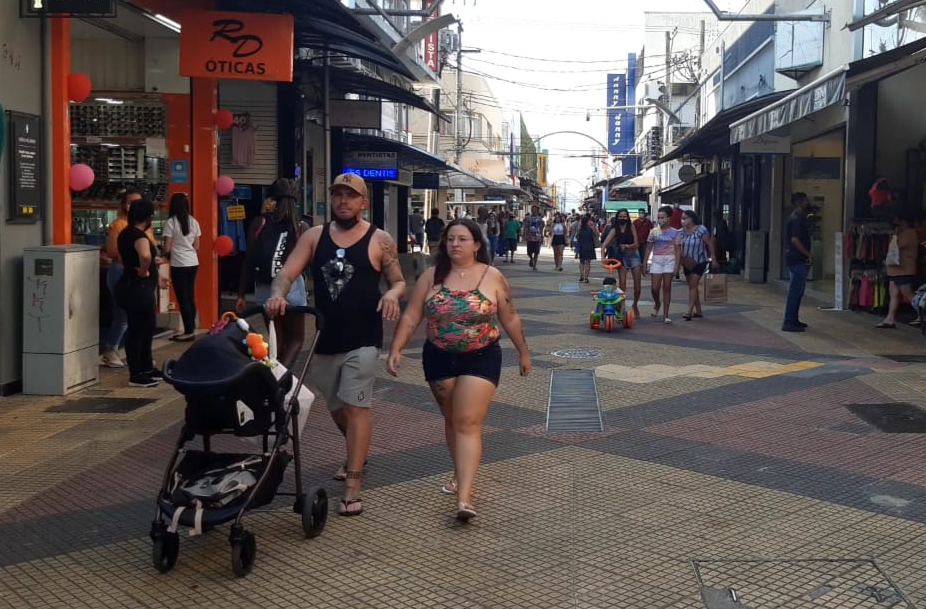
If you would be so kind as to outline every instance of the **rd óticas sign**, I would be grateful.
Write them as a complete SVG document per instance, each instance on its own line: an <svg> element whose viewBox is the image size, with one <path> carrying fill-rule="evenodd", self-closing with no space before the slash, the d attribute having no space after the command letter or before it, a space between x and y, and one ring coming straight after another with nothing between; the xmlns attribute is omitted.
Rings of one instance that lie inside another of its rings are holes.
<svg viewBox="0 0 926 609"><path fill-rule="evenodd" d="M188 77L198 77L291 82L293 77L294 23L292 15L280 15L253 13L190 10L181 12L180 75Z"/></svg>

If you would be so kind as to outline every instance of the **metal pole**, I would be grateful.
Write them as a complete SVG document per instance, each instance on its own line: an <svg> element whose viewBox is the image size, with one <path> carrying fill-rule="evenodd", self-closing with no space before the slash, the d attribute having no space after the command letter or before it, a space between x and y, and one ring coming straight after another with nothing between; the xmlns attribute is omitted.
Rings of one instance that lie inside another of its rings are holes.
<svg viewBox="0 0 926 609"><path fill-rule="evenodd" d="M459 165L462 154L462 124L463 106L462 101L463 95L462 54L462 23L458 28L457 53L456 72L457 70L456 95L456 109L454 133L455 137L455 149L454 162Z"/></svg>
<svg viewBox="0 0 926 609"><path fill-rule="evenodd" d="M330 59L328 51L325 49L324 64L323 91L324 101L325 163L325 178L324 191L321 193L316 193L316 199L323 197L326 202L325 209L325 221L331 221L331 214L330 203L326 194L328 186L331 182L333 177L332 166L331 137L330 104Z"/></svg>

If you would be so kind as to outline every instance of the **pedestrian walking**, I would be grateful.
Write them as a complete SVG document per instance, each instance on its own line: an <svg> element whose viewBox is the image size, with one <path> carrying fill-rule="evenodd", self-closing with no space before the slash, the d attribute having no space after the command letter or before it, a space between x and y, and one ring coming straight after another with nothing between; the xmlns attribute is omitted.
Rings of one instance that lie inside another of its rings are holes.
<svg viewBox="0 0 926 609"><path fill-rule="evenodd" d="M116 218L108 225L106 243L104 249L104 259L109 263L106 273L106 284L109 291L111 302L111 315L110 324L103 341L103 348L100 359L100 364L106 367L121 368L126 366L117 353L127 330L127 318L125 310L118 304L115 294L119 280L123 273L123 263L120 257L118 246L118 236L129 224L128 213L132 204L142 198L141 192L129 190L122 194ZM149 235L153 241L153 234L149 229Z"/></svg>
<svg viewBox="0 0 926 609"><path fill-rule="evenodd" d="M699 216L692 210L684 210L682 220L682 228L679 234L680 260L688 286L688 312L682 316L685 321L703 317L700 299L699 287L701 278L708 270L718 268L714 243L707 228L701 224Z"/></svg>
<svg viewBox="0 0 926 609"><path fill-rule="evenodd" d="M554 267L561 272L563 271L563 258L566 241L566 234L568 229L565 218L562 213L557 213L554 217L553 224L551 229L552 237L551 243L554 254Z"/></svg>
<svg viewBox="0 0 926 609"><path fill-rule="evenodd" d="M169 217L163 228L164 243L162 254L170 259L171 279L177 299L183 325L183 332L172 336L171 340L185 342L192 341L195 337L197 311L195 301L195 280L198 268L198 250L200 245L201 229L199 223L190 213L190 201L184 193L175 193L171 198L169 205Z"/></svg>
<svg viewBox="0 0 926 609"><path fill-rule="evenodd" d="M284 315L287 302L286 296L305 268L310 266L314 283L315 307L325 318L325 328L318 342L310 367L311 380L325 397L331 415L346 442L346 461L333 477L345 481L345 492L338 505L338 515L354 516L362 513L361 482L372 433L371 405L379 355L383 340L383 320L393 321L399 318L399 301L405 296L406 286L399 263L396 244L390 235L362 218L362 213L370 207L367 187L363 179L350 172L336 177L330 188L332 221L312 228L302 236L273 282L271 298L264 304L268 313L275 316ZM389 287L386 293L380 294L380 283L384 277Z"/></svg>
<svg viewBox="0 0 926 609"><path fill-rule="evenodd" d="M782 331L791 332L804 332L807 326L799 318L799 309L804 293L809 270L813 263L809 229L807 225L807 213L809 206L809 200L805 192L797 192L792 194L792 202L793 210L786 223L785 234L787 247L786 260L790 275Z"/></svg>
<svg viewBox="0 0 926 609"><path fill-rule="evenodd" d="M500 230L498 217L494 211L490 211L488 214L486 224L486 232L488 240L488 245L490 260L493 264L497 253Z"/></svg>
<svg viewBox="0 0 926 609"><path fill-rule="evenodd" d="M591 261L596 259L595 251L599 245L599 241L597 225L590 215L585 215L580 222L580 226L577 237L577 249L580 262L580 276L579 281L589 283L589 278Z"/></svg>
<svg viewBox="0 0 926 609"><path fill-rule="evenodd" d="M419 251L424 252L424 230L426 222L420 210L415 208L409 216L409 230L414 240L411 250L414 253L414 245L418 246Z"/></svg>
<svg viewBox="0 0 926 609"><path fill-rule="evenodd" d="M536 271L543 237L544 227L544 221L540 214L540 210L539 206L532 206L530 215L527 219L525 229L527 245L527 251L529 259L529 267Z"/></svg>
<svg viewBox="0 0 926 609"><path fill-rule="evenodd" d="M428 253L432 260L436 257L441 236L446 222L441 218L439 209L435 207L431 211L431 216L425 224L425 232L428 244Z"/></svg>
<svg viewBox="0 0 926 609"><path fill-rule="evenodd" d="M246 303L245 296L250 286L254 287L255 302L262 305L271 297L271 284L291 254L300 235L305 233L309 227L301 219L296 208L297 187L294 180L282 178L275 181L270 189L270 196L276 203L272 212L260 216L251 223L248 233L246 256L240 273L237 306L238 311L245 309ZM280 320L277 334L279 361L288 368L293 368L304 340L304 320L298 315ZM287 302L293 306L307 306L307 298L305 282L300 272L294 279L286 296Z"/></svg>
<svg viewBox="0 0 926 609"><path fill-rule="evenodd" d="M642 290L642 262L639 250L641 244L637 242L636 233L632 227L628 209L619 209L612 222L612 226L601 246L603 258L607 253L608 257L619 259L622 263L618 270L620 289L626 293L627 289L627 276L630 272L633 281L633 311L635 318L639 319L640 315L638 306Z"/></svg>
<svg viewBox="0 0 926 609"><path fill-rule="evenodd" d="M476 516L472 495L482 453L482 427L501 375L502 354L499 342L499 321L519 353L519 370L523 377L531 371L531 361L521 322L514 305L509 284L502 273L490 265L486 241L475 223L466 219L452 221L446 231L436 265L426 270L417 283L395 332L387 362L387 371L395 376L400 365L403 350L425 317L427 338L422 356L424 374L445 421L445 436L454 466L453 478L440 489L446 494L456 495L456 517L465 522Z"/></svg>
<svg viewBox="0 0 926 609"><path fill-rule="evenodd" d="M117 246L124 268L115 289L116 301L126 312L127 326L125 340L126 357L129 370L129 385L135 387L154 387L163 375L153 368L152 341L156 326L156 291L158 287L167 287L167 280L158 277L157 254L155 245L146 233L151 227L154 214L154 205L150 200L140 199L132 202L127 219L128 225L120 233L117 240Z"/></svg>
<svg viewBox="0 0 926 609"><path fill-rule="evenodd" d="M727 222L721 212L718 211L713 214L712 236L714 241L714 249L716 256L715 260L721 265L725 264L728 259L728 253L731 243L731 233Z"/></svg>
<svg viewBox="0 0 926 609"><path fill-rule="evenodd" d="M508 247L507 250L507 262L514 263L521 231L521 223L513 213L510 214L505 223L505 234Z"/></svg>
<svg viewBox="0 0 926 609"><path fill-rule="evenodd" d="M672 323L669 312L671 302L672 282L676 269L679 265L680 251L678 238L679 230L669 226L669 221L673 210L671 206L662 206L657 213L657 226L652 229L649 234L644 272L651 275L651 290L654 301L654 309L651 317L658 317L662 306L662 314L664 323L668 324Z"/></svg>
<svg viewBox="0 0 926 609"><path fill-rule="evenodd" d="M886 264L887 274L889 278L889 293L890 297L887 316L875 327L883 329L891 329L896 328L896 314L902 302L912 302L913 296L913 285L916 279L919 240L917 232L914 227L915 221L912 217L901 216L893 220L894 238L896 238L897 252L896 261L887 260L895 264Z"/></svg>

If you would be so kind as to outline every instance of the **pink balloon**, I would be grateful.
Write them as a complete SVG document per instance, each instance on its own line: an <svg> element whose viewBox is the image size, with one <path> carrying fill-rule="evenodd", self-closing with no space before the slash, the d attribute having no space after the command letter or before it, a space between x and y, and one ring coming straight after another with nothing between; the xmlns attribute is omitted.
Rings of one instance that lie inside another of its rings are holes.
<svg viewBox="0 0 926 609"><path fill-rule="evenodd" d="M75 164L70 167L69 174L69 185L72 191L78 192L85 190L91 186L96 178L92 168L85 164Z"/></svg>
<svg viewBox="0 0 926 609"><path fill-rule="evenodd" d="M215 185L216 193L220 196L226 196L232 193L235 187L234 180L228 176L222 175L217 178Z"/></svg>

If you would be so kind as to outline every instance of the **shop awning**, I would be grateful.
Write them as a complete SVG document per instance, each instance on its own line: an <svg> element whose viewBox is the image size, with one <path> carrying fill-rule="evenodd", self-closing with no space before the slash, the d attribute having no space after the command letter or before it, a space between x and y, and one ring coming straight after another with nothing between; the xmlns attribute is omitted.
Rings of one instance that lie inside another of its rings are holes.
<svg viewBox="0 0 926 609"><path fill-rule="evenodd" d="M398 165L405 170L440 171L451 169L445 160L424 150L397 140L377 136L351 133L344 133L345 145L345 151L384 152L393 152L397 154Z"/></svg>
<svg viewBox="0 0 926 609"><path fill-rule="evenodd" d="M646 201L626 201L613 201L609 200L604 203L603 211L607 213L615 213L622 209L626 209L630 213L635 213L642 209L648 209L650 204Z"/></svg>
<svg viewBox="0 0 926 609"><path fill-rule="evenodd" d="M447 169L441 176L440 185L443 188L486 188L490 180L456 165L448 162Z"/></svg>
<svg viewBox="0 0 926 609"><path fill-rule="evenodd" d="M664 201L672 201L670 200L696 196L697 192L697 181L693 181L688 183L680 182L664 189L660 190L659 197Z"/></svg>
<svg viewBox="0 0 926 609"><path fill-rule="evenodd" d="M294 45L296 49L307 48L332 52L369 61L387 68L396 73L414 80L414 76L388 47L378 42L375 36L365 28L351 12L337 0L263 0L228 0L223 9L256 12L292 14L295 20Z"/></svg>
<svg viewBox="0 0 926 609"><path fill-rule="evenodd" d="M798 120L834 104L842 103L848 92L869 83L886 78L922 63L926 62L926 37L893 50L844 65L791 93L785 97L730 125L730 142L734 144L763 134Z"/></svg>
<svg viewBox="0 0 926 609"><path fill-rule="evenodd" d="M653 190L655 183L655 176L636 176L625 180L613 187L614 190L643 189Z"/></svg>
<svg viewBox="0 0 926 609"><path fill-rule="evenodd" d="M785 97L791 91L783 91L760 97L720 111L700 128L682 139L676 147L654 163L656 165L684 157L691 157L702 158L713 155L729 146L729 128L732 123Z"/></svg>
<svg viewBox="0 0 926 609"><path fill-rule="evenodd" d="M450 119L439 111L431 102L414 92L391 83L358 72L330 66L329 71L331 86L345 93L353 93L401 103L428 111L449 123ZM306 62L300 62L297 69L316 79L321 80L324 76L324 67L310 64Z"/></svg>

